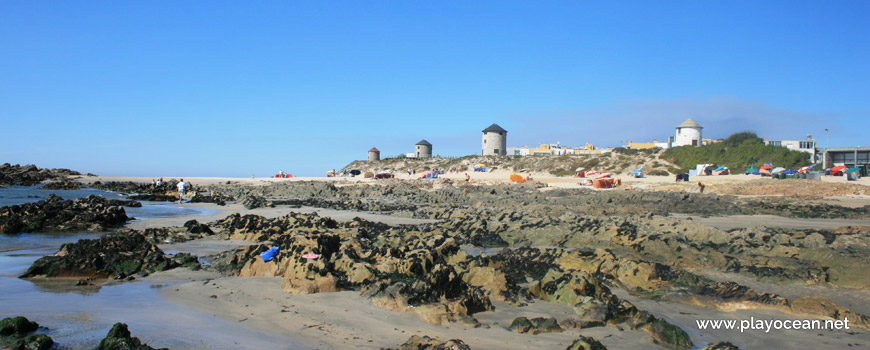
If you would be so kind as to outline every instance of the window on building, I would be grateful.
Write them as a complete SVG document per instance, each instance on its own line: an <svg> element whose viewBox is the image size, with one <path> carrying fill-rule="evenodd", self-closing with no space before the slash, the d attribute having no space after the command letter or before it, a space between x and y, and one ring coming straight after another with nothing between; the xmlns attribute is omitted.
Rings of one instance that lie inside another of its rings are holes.
<svg viewBox="0 0 870 350"><path fill-rule="evenodd" d="M810 141L801 141L800 144L800 148L803 149L810 149L814 148L814 142Z"/></svg>
<svg viewBox="0 0 870 350"><path fill-rule="evenodd" d="M486 143L486 139L485 140L484 138L483 143Z"/></svg>
<svg viewBox="0 0 870 350"><path fill-rule="evenodd" d="M499 150L498 149L494 149L494 154L499 154Z"/></svg>
<svg viewBox="0 0 870 350"><path fill-rule="evenodd" d="M844 155L844 163L849 164L854 164L855 162L855 153L853 152L845 152Z"/></svg>
<svg viewBox="0 0 870 350"><path fill-rule="evenodd" d="M856 163L857 164L870 164L870 152L858 152L858 157Z"/></svg>
<svg viewBox="0 0 870 350"><path fill-rule="evenodd" d="M832 158L834 163L839 163L841 164L845 162L845 153L831 153Z"/></svg>
<svg viewBox="0 0 870 350"><path fill-rule="evenodd" d="M769 141L769 145L776 146L781 146L781 141Z"/></svg>

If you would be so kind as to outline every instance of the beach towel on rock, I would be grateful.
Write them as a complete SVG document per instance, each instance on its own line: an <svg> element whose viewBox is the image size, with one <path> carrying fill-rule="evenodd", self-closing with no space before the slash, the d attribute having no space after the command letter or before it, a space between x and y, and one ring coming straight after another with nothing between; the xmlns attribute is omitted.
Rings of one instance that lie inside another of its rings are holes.
<svg viewBox="0 0 870 350"><path fill-rule="evenodd" d="M278 252L279 248L277 247L273 247L259 255L262 258L264 262L267 262L273 259L274 257Z"/></svg>

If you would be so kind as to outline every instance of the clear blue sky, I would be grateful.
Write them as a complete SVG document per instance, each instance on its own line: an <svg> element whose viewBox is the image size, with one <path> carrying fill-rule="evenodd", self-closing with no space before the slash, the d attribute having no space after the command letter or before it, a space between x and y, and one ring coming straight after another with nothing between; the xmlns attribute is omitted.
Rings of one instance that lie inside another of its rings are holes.
<svg viewBox="0 0 870 350"><path fill-rule="evenodd" d="M636 141L667 138L689 116L704 126L704 137L723 138L736 131L752 130L764 137L795 140L812 133L824 147L824 128L830 128L830 146L870 146L870 1L644 1L632 2L524 1L170 1L166 2L2 1L0 11L0 162L37 164L42 167L63 167L106 175L269 176L279 170L315 177L365 155L375 145L385 157L411 151L420 138L432 142L437 155L479 154L481 130L495 122L508 130L508 146L556 142L569 145L617 146L630 139Z"/></svg>

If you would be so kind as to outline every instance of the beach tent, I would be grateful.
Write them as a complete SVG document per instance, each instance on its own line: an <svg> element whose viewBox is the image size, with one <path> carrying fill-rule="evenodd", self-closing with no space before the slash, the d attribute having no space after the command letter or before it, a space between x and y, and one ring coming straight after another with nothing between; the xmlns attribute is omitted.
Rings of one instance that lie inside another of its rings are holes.
<svg viewBox="0 0 870 350"><path fill-rule="evenodd" d="M585 176L593 176L599 174L599 172L594 170L591 170L587 172L586 171Z"/></svg>
<svg viewBox="0 0 870 350"><path fill-rule="evenodd" d="M712 174L715 175L729 175L730 173L730 169L724 166L720 166L720 167L714 170Z"/></svg>
<svg viewBox="0 0 870 350"><path fill-rule="evenodd" d="M509 177L511 181L515 182L516 183L523 183L525 182L525 178L522 176L518 174L511 174Z"/></svg>
<svg viewBox="0 0 870 350"><path fill-rule="evenodd" d="M434 171L425 171L421 173L419 179L424 179L431 178L432 174L434 174Z"/></svg>
<svg viewBox="0 0 870 350"><path fill-rule="evenodd" d="M708 175L713 172L712 171L711 169L708 173L708 168L712 167L714 165L712 164L697 164L696 167L696 174L700 176L703 175Z"/></svg>
<svg viewBox="0 0 870 350"><path fill-rule="evenodd" d="M613 175L612 173L604 173L595 177L595 179L601 179L609 177Z"/></svg>
<svg viewBox="0 0 870 350"><path fill-rule="evenodd" d="M784 167L777 167L773 169L772 169L770 173L773 174L777 174L781 173L786 170Z"/></svg>
<svg viewBox="0 0 870 350"><path fill-rule="evenodd" d="M352 175L356 176L361 174L361 171L356 169L352 170L351 170L348 172Z"/></svg>
<svg viewBox="0 0 870 350"><path fill-rule="evenodd" d="M798 173L798 171L790 169L782 172L783 175L790 175Z"/></svg>
<svg viewBox="0 0 870 350"><path fill-rule="evenodd" d="M753 174L758 173L759 169L755 168L753 164L750 168L745 169L745 174Z"/></svg>
<svg viewBox="0 0 870 350"><path fill-rule="evenodd" d="M814 168L817 164L811 164L811 165L802 167L797 171L800 173L805 173L810 169Z"/></svg>
<svg viewBox="0 0 870 350"><path fill-rule="evenodd" d="M841 165L842 166L835 166L835 167L831 169L831 175L838 176L843 174L841 172L846 169L846 167Z"/></svg>
<svg viewBox="0 0 870 350"><path fill-rule="evenodd" d="M853 168L849 168L843 171L846 173L851 173L855 172L860 171L860 168L858 167L851 167Z"/></svg>
<svg viewBox="0 0 870 350"><path fill-rule="evenodd" d="M643 171L642 173L642 168L637 168L632 172L632 176L633 176L636 178L643 178L644 176Z"/></svg>

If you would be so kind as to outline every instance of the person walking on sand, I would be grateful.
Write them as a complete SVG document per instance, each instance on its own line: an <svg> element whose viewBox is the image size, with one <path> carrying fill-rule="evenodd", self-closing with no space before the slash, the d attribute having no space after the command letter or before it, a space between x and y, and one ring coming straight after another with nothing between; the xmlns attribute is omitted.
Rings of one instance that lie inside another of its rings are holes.
<svg viewBox="0 0 870 350"><path fill-rule="evenodd" d="M184 195L185 187L186 186L183 179L181 179L177 185L178 192L179 198L178 203L181 203L183 195Z"/></svg>
<svg viewBox="0 0 870 350"><path fill-rule="evenodd" d="M701 182L698 182L699 193L703 193L705 188L705 184L704 186Z"/></svg>

